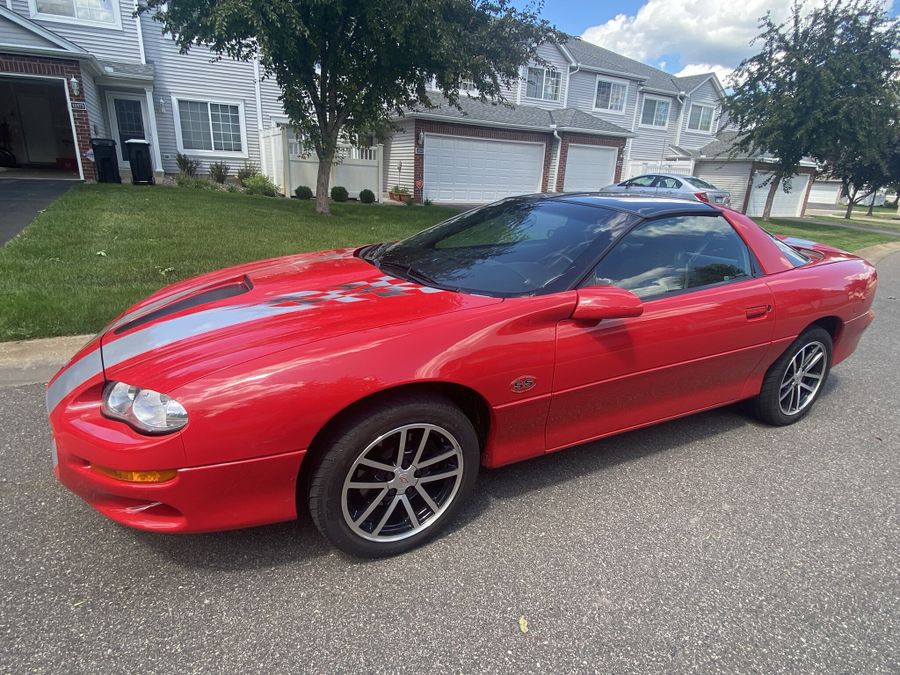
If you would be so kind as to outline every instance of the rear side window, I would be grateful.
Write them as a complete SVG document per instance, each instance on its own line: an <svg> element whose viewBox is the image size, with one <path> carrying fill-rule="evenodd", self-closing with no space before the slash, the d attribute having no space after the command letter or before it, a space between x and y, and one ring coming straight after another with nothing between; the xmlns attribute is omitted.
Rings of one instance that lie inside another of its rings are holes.
<svg viewBox="0 0 900 675"><path fill-rule="evenodd" d="M766 231L766 234L768 234L785 257L792 263L795 268L806 264L810 261L806 256L783 241Z"/></svg>
<svg viewBox="0 0 900 675"><path fill-rule="evenodd" d="M749 250L728 222L720 216L679 216L646 221L625 235L595 268L583 285L612 285L627 289L644 299L656 298L671 294L752 277L752 265Z"/></svg>
<svg viewBox="0 0 900 675"><path fill-rule="evenodd" d="M716 190L719 188L707 182L695 177L691 177L687 179L689 183L698 188Z"/></svg>

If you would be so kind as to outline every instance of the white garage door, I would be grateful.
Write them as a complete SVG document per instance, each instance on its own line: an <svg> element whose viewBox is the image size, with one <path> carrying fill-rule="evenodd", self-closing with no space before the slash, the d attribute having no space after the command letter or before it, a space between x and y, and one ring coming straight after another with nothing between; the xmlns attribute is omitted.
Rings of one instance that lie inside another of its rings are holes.
<svg viewBox="0 0 900 675"><path fill-rule="evenodd" d="M838 202L841 190L841 184L830 181L825 182L815 181L811 187L808 202L811 204L821 204L831 206L835 206Z"/></svg>
<svg viewBox="0 0 900 675"><path fill-rule="evenodd" d="M425 141L424 176L423 196L436 202L475 203L486 203L510 196L541 191L545 145L541 144L488 140L426 134Z"/></svg>
<svg viewBox="0 0 900 675"><path fill-rule="evenodd" d="M773 203L771 215L785 217L799 217L801 214L809 178L808 174L794 175L791 181L791 192L785 193L782 186L778 186ZM748 204L747 215L754 217L762 217L770 184L763 185L770 175L769 173L756 173L754 177L753 187Z"/></svg>
<svg viewBox="0 0 900 675"><path fill-rule="evenodd" d="M596 191L614 182L615 170L618 149L614 148L570 144L568 148L563 189L570 192L577 191Z"/></svg>

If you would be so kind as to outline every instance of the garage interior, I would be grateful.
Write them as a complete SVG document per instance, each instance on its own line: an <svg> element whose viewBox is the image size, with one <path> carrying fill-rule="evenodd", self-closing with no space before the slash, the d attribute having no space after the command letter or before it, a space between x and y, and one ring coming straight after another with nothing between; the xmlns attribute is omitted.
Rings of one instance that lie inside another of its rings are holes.
<svg viewBox="0 0 900 675"><path fill-rule="evenodd" d="M79 174L76 148L63 80L33 80L25 78L0 76L0 178L28 178L79 179Z"/></svg>

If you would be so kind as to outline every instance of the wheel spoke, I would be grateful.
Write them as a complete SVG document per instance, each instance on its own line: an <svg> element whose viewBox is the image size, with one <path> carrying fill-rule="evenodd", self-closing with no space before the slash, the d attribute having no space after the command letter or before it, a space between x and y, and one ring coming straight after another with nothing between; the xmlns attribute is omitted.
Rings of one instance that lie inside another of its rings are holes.
<svg viewBox="0 0 900 675"><path fill-rule="evenodd" d="M377 489L386 487L386 482L374 482L356 481L352 481L347 484L347 488L354 489Z"/></svg>
<svg viewBox="0 0 900 675"><path fill-rule="evenodd" d="M399 496L395 496L386 509L385 512L373 531L372 534L377 536L381 531L394 511L397 504L400 500Z"/></svg>
<svg viewBox="0 0 900 675"><path fill-rule="evenodd" d="M437 513L439 507L434 501L421 484L417 484L416 489L419 494L426 503L433 513Z"/></svg>
<svg viewBox="0 0 900 675"><path fill-rule="evenodd" d="M816 388L807 384L806 383L800 382L798 386L803 388L807 390L808 392L812 393L816 391Z"/></svg>
<svg viewBox="0 0 900 675"><path fill-rule="evenodd" d="M435 457L429 459L416 465L418 469L426 468L433 465L446 460L456 455L456 449L452 449L444 453Z"/></svg>
<svg viewBox="0 0 900 675"><path fill-rule="evenodd" d="M804 365L803 370L807 371L814 365L820 361L824 355L824 352L820 351L817 351L814 356L809 359Z"/></svg>
<svg viewBox="0 0 900 675"><path fill-rule="evenodd" d="M402 468L404 454L405 452L408 432L406 428L405 428L400 431L400 436L398 446L398 451L397 458L395 463L397 468Z"/></svg>
<svg viewBox="0 0 900 675"><path fill-rule="evenodd" d="M358 526L365 521L374 510L381 502L384 497L388 492L388 488L384 487L380 492L359 517L353 522Z"/></svg>
<svg viewBox="0 0 900 675"><path fill-rule="evenodd" d="M419 483L423 483L446 479L459 475L459 469L456 469L442 473L426 476L419 478Z"/></svg>
<svg viewBox="0 0 900 675"><path fill-rule="evenodd" d="M387 472L392 473L394 472L396 467L390 465L366 458L362 458L364 459L359 460L359 464L372 468Z"/></svg>
<svg viewBox="0 0 900 675"><path fill-rule="evenodd" d="M823 375L823 373L819 372L821 373L806 373L802 376L805 378L811 378L817 381L822 379Z"/></svg>
<svg viewBox="0 0 900 675"><path fill-rule="evenodd" d="M417 466L420 460L425 448L430 433L430 429L425 429L421 440L418 447L414 458L412 462L412 466Z"/></svg>
<svg viewBox="0 0 900 675"><path fill-rule="evenodd" d="M414 529L419 529L421 525L406 495L402 495L399 500L402 502L412 524Z"/></svg>

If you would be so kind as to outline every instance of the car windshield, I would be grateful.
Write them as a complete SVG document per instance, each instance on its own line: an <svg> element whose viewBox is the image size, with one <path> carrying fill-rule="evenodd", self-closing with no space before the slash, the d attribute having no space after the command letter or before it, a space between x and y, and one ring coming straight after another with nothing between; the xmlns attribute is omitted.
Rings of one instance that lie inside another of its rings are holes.
<svg viewBox="0 0 900 675"><path fill-rule="evenodd" d="M694 186L698 188L714 190L717 190L716 186L695 177L685 177L685 180Z"/></svg>
<svg viewBox="0 0 900 675"><path fill-rule="evenodd" d="M636 220L635 216L610 209L558 200L512 198L461 214L404 240L363 252L362 256L387 273L441 288L501 297L547 293L569 288L602 252Z"/></svg>

